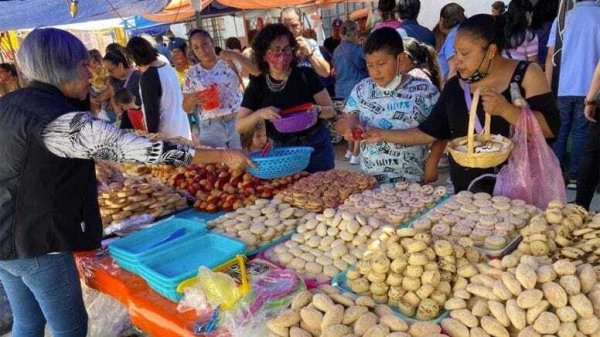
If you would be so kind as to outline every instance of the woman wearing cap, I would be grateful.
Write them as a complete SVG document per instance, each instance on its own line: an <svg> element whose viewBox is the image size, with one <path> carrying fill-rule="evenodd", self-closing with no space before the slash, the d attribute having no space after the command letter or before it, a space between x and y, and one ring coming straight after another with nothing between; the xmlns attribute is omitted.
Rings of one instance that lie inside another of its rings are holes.
<svg viewBox="0 0 600 337"><path fill-rule="evenodd" d="M337 47L338 47L342 40L342 37L340 33L340 28L342 25L342 20L338 18L336 18L332 23L332 36L328 37L324 42L324 46L328 51L332 55Z"/></svg>
<svg viewBox="0 0 600 337"><path fill-rule="evenodd" d="M93 118L82 101L88 96L90 74L88 51L81 41L68 32L51 28L33 30L27 35L18 52L17 57L23 76L30 81L29 86L0 98L0 193L2 200L0 211L0 280L6 292L13 315L12 337L43 337L46 324L54 337L86 337L88 327L88 318L82 297L81 284L72 252L100 248L102 225L97 199L95 160L177 165L192 163L225 162L233 166L244 167L250 162L241 152L195 150L191 147L166 141L153 141L132 133L125 133L108 123Z"/></svg>

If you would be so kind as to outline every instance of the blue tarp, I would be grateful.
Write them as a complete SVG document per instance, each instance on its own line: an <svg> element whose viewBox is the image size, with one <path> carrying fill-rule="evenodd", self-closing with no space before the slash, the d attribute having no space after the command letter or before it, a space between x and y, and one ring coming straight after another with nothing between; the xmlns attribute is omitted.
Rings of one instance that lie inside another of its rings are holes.
<svg viewBox="0 0 600 337"><path fill-rule="evenodd" d="M128 20L125 20L124 27L132 37L140 34L145 33L152 35L161 35L165 33L169 28L170 24L151 21L144 18L140 16L136 16Z"/></svg>
<svg viewBox="0 0 600 337"><path fill-rule="evenodd" d="M59 0L13 0L9 1L0 1L0 30L8 30L33 28L41 26L50 26L100 20L121 17L123 18L159 12L167 5L168 0L79 0L79 10L75 18L71 18L68 7L69 1Z"/></svg>

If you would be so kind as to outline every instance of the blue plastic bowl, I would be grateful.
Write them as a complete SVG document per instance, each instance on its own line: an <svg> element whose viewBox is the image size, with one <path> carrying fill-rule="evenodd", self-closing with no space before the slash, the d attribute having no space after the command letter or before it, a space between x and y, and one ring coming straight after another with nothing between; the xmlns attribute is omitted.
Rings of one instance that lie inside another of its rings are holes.
<svg viewBox="0 0 600 337"><path fill-rule="evenodd" d="M257 166L257 169L248 167L248 172L254 176L263 179L274 179L295 174L300 172L306 168L309 165L311 153L315 150L311 147L285 147L281 148L276 148L263 158L259 152L255 152L251 154L251 158Z"/></svg>

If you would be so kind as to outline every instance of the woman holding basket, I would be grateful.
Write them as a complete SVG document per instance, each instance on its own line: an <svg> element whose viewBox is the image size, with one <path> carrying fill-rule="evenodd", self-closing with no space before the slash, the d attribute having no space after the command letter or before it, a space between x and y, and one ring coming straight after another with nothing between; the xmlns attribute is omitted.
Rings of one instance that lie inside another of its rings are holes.
<svg viewBox="0 0 600 337"><path fill-rule="evenodd" d="M535 64L505 59L500 55L505 44L502 29L491 15L482 14L473 16L460 25L455 42L457 75L447 82L431 114L419 127L406 130L388 130L376 129L368 130L364 135L364 141L369 142L385 141L407 145L427 144L439 140L451 140L466 136L468 131L469 107L473 93L477 90L481 91L481 103L477 108L477 133L481 130L486 113L491 115L491 133L509 137L511 126L516 123L521 112L520 108L511 103L510 83L517 83L522 94L527 100L546 138L553 138L558 131L560 124L559 115L555 100L546 81L542 70ZM450 174L456 192L466 190L473 180L484 174L497 172L498 168L478 169L464 167L451 160ZM493 185L483 189L489 193L493 190Z"/></svg>

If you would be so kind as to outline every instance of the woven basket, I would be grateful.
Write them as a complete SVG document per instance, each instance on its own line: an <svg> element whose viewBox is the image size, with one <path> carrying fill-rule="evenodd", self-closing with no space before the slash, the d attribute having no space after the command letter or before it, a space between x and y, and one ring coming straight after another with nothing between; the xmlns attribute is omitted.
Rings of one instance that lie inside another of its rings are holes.
<svg viewBox="0 0 600 337"><path fill-rule="evenodd" d="M491 115L486 113L485 118L485 124L482 134L475 134L475 123L477 116L477 109L481 94L480 89L476 89L469 114L468 135L465 137L461 137L450 141L447 148L449 153L458 164L464 167L473 168L489 168L497 166L501 164L507 160L513 147L512 141L509 139L500 135L490 135ZM485 142L491 139L502 142L507 144L501 151L494 152L475 153L475 141ZM459 151L458 148L467 144L467 152Z"/></svg>

